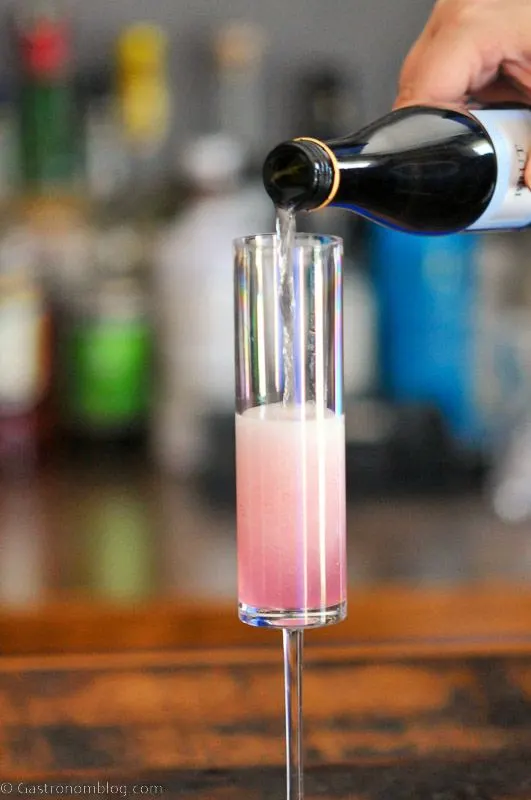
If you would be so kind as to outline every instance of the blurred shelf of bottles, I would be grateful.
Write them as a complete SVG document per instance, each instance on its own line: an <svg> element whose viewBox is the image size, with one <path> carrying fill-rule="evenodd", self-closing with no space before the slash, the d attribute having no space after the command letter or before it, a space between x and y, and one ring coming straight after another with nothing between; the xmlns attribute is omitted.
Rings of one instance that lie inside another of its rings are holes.
<svg viewBox="0 0 531 800"><path fill-rule="evenodd" d="M265 30L243 19L222 26L209 43L211 77L203 97L210 110L210 128L197 131L191 141L174 141L173 122L186 108L176 108L169 66L172 43L163 29L142 20L120 32L112 57L80 72L75 60L76 23L55 0L25 0L16 3L10 27L17 59L16 80L0 84L0 465L3 478L31 471L58 454L109 456L116 449L134 450L166 472L181 477L199 476L209 496L234 502L232 238L273 228L274 212L261 183L261 163L266 150L268 101L264 91L270 51ZM519 490L514 471L526 471L526 462L510 443L530 426L526 417L531 381L530 306L529 234L425 239L385 232L346 213L328 210L300 218L298 227L344 237L345 381L350 493L470 486L488 466L499 513L518 515L511 499ZM321 62L312 57L292 87L291 132L326 139L357 129L363 119L361 80L330 58Z"/></svg>
<svg viewBox="0 0 531 800"><path fill-rule="evenodd" d="M122 30L110 61L79 72L75 61L76 20L68 17L63 3L26 0L16 5L10 23L17 67L15 80L0 87L0 462L2 478L31 472L60 453L73 457L85 452L107 457L120 448L149 455L159 464L186 471L194 459L194 430L200 437L200 416L209 406L211 394L225 411L233 403L231 239L263 225L269 228L272 209L257 185L260 132L250 104L260 75L265 44L261 30L241 23L227 25L210 45L216 94L204 99L216 110L210 131L199 131L193 142L172 142L172 124L176 112L168 71L171 43L163 29L143 20ZM183 440L180 417L191 427L188 450L181 443L182 458L173 456L173 442Z"/></svg>

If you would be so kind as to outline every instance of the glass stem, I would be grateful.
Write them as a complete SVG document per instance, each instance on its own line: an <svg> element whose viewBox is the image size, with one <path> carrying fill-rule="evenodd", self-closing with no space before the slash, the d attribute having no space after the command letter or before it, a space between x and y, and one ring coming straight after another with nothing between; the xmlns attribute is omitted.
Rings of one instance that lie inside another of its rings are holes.
<svg viewBox="0 0 531 800"><path fill-rule="evenodd" d="M302 721L302 680L303 658L303 630L283 629L283 636L285 698L286 761L287 793L287 800L303 800L304 795L303 778Z"/></svg>

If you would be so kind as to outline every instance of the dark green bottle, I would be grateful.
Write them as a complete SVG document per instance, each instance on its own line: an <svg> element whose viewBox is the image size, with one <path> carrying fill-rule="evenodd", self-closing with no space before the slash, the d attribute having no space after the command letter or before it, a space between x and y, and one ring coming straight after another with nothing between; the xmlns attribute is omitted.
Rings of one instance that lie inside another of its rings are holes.
<svg viewBox="0 0 531 800"><path fill-rule="evenodd" d="M36 193L71 190L75 181L77 164L75 125L76 121L74 92L70 72L70 34L67 20L53 4L36 4L17 17L16 23L21 75L19 110L21 172L23 187L26 192Z"/></svg>

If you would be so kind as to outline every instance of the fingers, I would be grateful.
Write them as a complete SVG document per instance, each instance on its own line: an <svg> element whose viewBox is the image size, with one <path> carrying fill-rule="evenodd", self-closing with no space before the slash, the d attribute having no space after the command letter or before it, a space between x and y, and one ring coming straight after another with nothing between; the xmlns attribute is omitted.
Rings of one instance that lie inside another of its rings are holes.
<svg viewBox="0 0 531 800"><path fill-rule="evenodd" d="M531 98L531 57L526 53L516 60L507 59L504 63L503 68L505 78L510 85L526 92L527 99Z"/></svg>
<svg viewBox="0 0 531 800"><path fill-rule="evenodd" d="M502 102L523 102L529 104L531 97L531 0L437 0L427 25L405 60L400 76L398 94L394 108L412 105L466 105L470 98L482 104L492 104ZM531 190L531 157L525 171L526 183Z"/></svg>
<svg viewBox="0 0 531 800"><path fill-rule="evenodd" d="M493 105L497 103L521 103L528 104L531 96L530 92L512 82L502 75L502 76L484 88L474 93L472 100L485 105L489 104Z"/></svg>
<svg viewBox="0 0 531 800"><path fill-rule="evenodd" d="M404 62L401 73L399 83L398 95L395 101L393 108L397 108L404 104L409 92L409 88L414 82L415 77L418 73L420 65L430 44L431 37L422 35L417 41L409 53Z"/></svg>
<svg viewBox="0 0 531 800"><path fill-rule="evenodd" d="M526 166L524 176L526 184L529 189L531 189L531 159L527 162Z"/></svg>
<svg viewBox="0 0 531 800"><path fill-rule="evenodd" d="M397 101L395 103L395 107L400 106L400 97L414 81L415 77L418 73L419 67L431 45L434 36L438 28L437 21L437 4L434 10L424 29L419 37L410 50L403 64L399 81L399 89Z"/></svg>
<svg viewBox="0 0 531 800"><path fill-rule="evenodd" d="M438 29L428 45L422 44L402 74L396 106L419 104L464 104L471 92L476 92L488 85L496 76L502 57L502 53L490 36L487 30L481 27L473 28L462 26L447 25Z"/></svg>

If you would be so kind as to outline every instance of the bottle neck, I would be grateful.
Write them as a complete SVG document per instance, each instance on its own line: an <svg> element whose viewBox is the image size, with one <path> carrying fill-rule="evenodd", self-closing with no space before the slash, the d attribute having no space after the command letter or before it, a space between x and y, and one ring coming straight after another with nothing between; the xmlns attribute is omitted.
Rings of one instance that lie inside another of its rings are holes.
<svg viewBox="0 0 531 800"><path fill-rule="evenodd" d="M270 153L265 162L263 170L264 185L275 206L296 211L321 209L331 203L337 192L339 185L340 171L336 156L327 144L316 139L305 137L280 144Z"/></svg>

